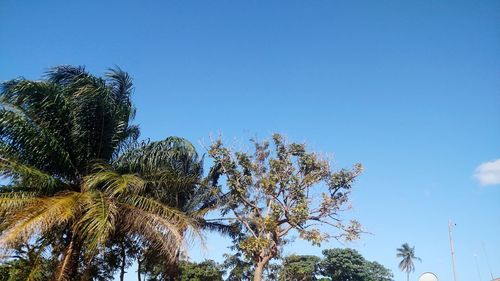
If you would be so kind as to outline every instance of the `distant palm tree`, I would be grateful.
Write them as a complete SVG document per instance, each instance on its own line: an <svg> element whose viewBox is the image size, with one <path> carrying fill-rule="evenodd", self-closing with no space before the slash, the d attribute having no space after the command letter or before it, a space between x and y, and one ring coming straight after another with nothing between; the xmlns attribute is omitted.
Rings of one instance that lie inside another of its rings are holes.
<svg viewBox="0 0 500 281"><path fill-rule="evenodd" d="M171 171L160 164L170 161L171 154L180 151L195 158L193 146L182 138L172 138L152 144L136 144L139 132L138 127L131 124L135 111L130 99L133 88L129 75L119 69L113 69L103 78L94 77L81 67L61 66L50 70L44 80L34 81L23 79L12 80L2 84L0 90L0 177L8 178L8 183L0 186L0 248L7 249L40 238L51 244L59 263L56 280L75 280L80 268L85 264L108 243L116 232L120 232L175 258L185 230L190 227L196 229L198 224L189 215L166 202L183 198L160 198L152 189L159 186L172 186ZM195 164L194 169L202 169Z"/></svg>
<svg viewBox="0 0 500 281"><path fill-rule="evenodd" d="M415 270L414 260L418 260L421 261L421 258L415 256L415 247L410 247L408 243L404 243L401 247L397 249L397 257L402 259L399 264L399 268L407 273L407 281L409 281L409 274Z"/></svg>

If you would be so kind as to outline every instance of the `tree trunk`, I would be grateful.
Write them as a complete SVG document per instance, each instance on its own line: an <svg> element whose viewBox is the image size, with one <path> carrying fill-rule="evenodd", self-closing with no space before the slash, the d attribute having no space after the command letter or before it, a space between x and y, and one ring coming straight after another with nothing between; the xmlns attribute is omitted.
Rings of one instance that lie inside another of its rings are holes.
<svg viewBox="0 0 500 281"><path fill-rule="evenodd" d="M166 269L166 274L172 278L172 280L178 280L180 277L180 265L178 259L176 259L170 263Z"/></svg>
<svg viewBox="0 0 500 281"><path fill-rule="evenodd" d="M262 276L264 268L264 264L262 263L258 263L256 266L254 273L253 280L254 281L260 281L262 280Z"/></svg>
<svg viewBox="0 0 500 281"><path fill-rule="evenodd" d="M137 273L138 281L141 281L141 269L142 261L139 256L138 260L138 264Z"/></svg>
<svg viewBox="0 0 500 281"><path fill-rule="evenodd" d="M277 256L278 252L278 247L280 239L278 235L277 234L273 237L274 243L274 244L270 246L270 249L267 249L259 254L256 265L253 278L253 281L260 281L262 280L262 276L267 265L269 261L273 258Z"/></svg>
<svg viewBox="0 0 500 281"><path fill-rule="evenodd" d="M125 270L126 264L126 252L125 245L122 240L121 245L121 256L120 273L120 281L124 281Z"/></svg>
<svg viewBox="0 0 500 281"><path fill-rule="evenodd" d="M270 259L270 257L264 257L266 258L262 258L262 260L256 264L255 270L254 272L253 281L260 281L262 280L262 276L265 268Z"/></svg>
<svg viewBox="0 0 500 281"><path fill-rule="evenodd" d="M59 265L59 270L55 279L57 281L76 280L78 272L79 264L79 258L81 249L81 245L80 243L73 233L69 232L68 235L69 241L65 248L60 266Z"/></svg>
<svg viewBox="0 0 500 281"><path fill-rule="evenodd" d="M407 272L407 281L409 281L409 272Z"/></svg>

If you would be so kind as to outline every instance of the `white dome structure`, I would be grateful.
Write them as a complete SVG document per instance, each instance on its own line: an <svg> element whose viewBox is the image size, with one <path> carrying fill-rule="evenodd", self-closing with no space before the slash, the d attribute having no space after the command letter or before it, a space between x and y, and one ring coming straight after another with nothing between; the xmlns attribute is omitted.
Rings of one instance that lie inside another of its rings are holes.
<svg viewBox="0 0 500 281"><path fill-rule="evenodd" d="M438 281L438 279L436 275L430 272L425 272L427 273L424 273L420 276L418 280L421 281Z"/></svg>

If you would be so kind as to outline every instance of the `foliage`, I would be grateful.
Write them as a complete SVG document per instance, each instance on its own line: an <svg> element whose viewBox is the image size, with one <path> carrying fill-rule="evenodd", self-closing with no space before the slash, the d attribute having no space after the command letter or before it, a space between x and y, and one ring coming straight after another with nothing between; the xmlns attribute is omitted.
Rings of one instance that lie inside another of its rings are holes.
<svg viewBox="0 0 500 281"><path fill-rule="evenodd" d="M13 248L27 243L33 239L41 239L50 244L59 264L55 280L74 280L83 278L91 266L90 260L123 237L128 237L138 245L146 245L160 249L163 256L175 259L186 229L199 229L196 219L168 203L184 201L182 194L171 198L164 194L154 194L156 187L183 186L181 182L190 178L172 177L172 169L164 169L165 165L171 164L167 158L172 152L184 151L184 155L193 155L191 144L180 138L171 138L164 141L134 145L139 133L138 127L131 124L135 111L130 99L133 90L130 76L119 69L110 70L104 78L95 77L80 67L60 66L50 70L43 81L16 79L3 84L0 93L0 175L7 179L8 183L0 188L0 241L2 248ZM178 171L184 163L175 161L174 171ZM130 264L123 259L121 264Z"/></svg>
<svg viewBox="0 0 500 281"><path fill-rule="evenodd" d="M226 270L227 274L227 281L237 281L250 280L253 274L253 264L245 259L240 253L237 253L233 255L226 254L224 255L225 259L222 267Z"/></svg>
<svg viewBox="0 0 500 281"><path fill-rule="evenodd" d="M255 268L255 264L246 258L240 251L236 253L231 255L226 253L224 256L225 259L222 267L227 273L226 281L243 281L252 280L254 274ZM278 280L278 273L281 267L279 263L270 263L265 269L263 273L264 280Z"/></svg>
<svg viewBox="0 0 500 281"><path fill-rule="evenodd" d="M392 281L393 275L391 271L382 265L377 262L373 261L374 262L366 261L365 264L365 272L364 276L366 281Z"/></svg>
<svg viewBox="0 0 500 281"><path fill-rule="evenodd" d="M334 249L323 250L324 260L320 264L320 273L324 276L330 277L335 281L361 281L363 280L365 265L365 259L356 250L350 249L343 249L338 248Z"/></svg>
<svg viewBox="0 0 500 281"><path fill-rule="evenodd" d="M319 280L316 278L317 270L317 266L321 259L317 256L303 255L292 255L284 258L279 275L279 281L314 281Z"/></svg>
<svg viewBox="0 0 500 281"><path fill-rule="evenodd" d="M408 243L404 243L400 248L397 248L397 255L395 255L399 258L402 258L399 264L399 268L407 273L407 280L409 280L409 274L415 270L414 260L418 260L421 261L421 259L420 258L415 256L415 247L411 247Z"/></svg>
<svg viewBox="0 0 500 281"><path fill-rule="evenodd" d="M317 280L318 273L337 279L338 267L333 263L347 262L341 280L392 281L390 272L378 263L365 261L360 255L339 253L329 249L318 270L319 258L312 256L286 256L282 267L272 263L271 259L278 259L292 232L318 246L329 238L350 240L357 239L361 231L361 225L355 219L347 222L340 215L350 208L349 197L354 181L363 168L358 163L352 170L333 171L329 161L316 153L308 151L304 144L288 143L281 135L275 134L271 143L253 141L254 149L251 153L230 150L220 140L213 143L207 152L215 163L204 178L203 162L190 142L180 137L170 137L163 140L138 142L139 128L132 124L135 113L131 100L133 86L130 76L118 68L112 69L102 78L94 76L81 67L61 66L49 70L43 80L33 81L22 78L3 83L0 89L0 175L3 179L0 188L0 246L7 254L0 265L0 281L35 280L112 280L118 272L122 281L127 268L137 261L139 280L143 274L149 281L221 280L225 271L230 281L266 278L270 280ZM186 262L182 255L183 242L204 230L213 230L233 237L233 255L227 255L223 266L209 260L199 263ZM218 208L224 218L208 220L204 215ZM325 231L316 225L330 226L334 231Z"/></svg>
<svg viewBox="0 0 500 281"><path fill-rule="evenodd" d="M318 273L335 281L392 281L393 276L390 271L378 263L368 261L360 254L356 250L350 249L341 249L337 248L335 249L329 249L323 251L324 258L319 265L319 269Z"/></svg>
<svg viewBox="0 0 500 281"><path fill-rule="evenodd" d="M218 231L224 233L229 231L225 225L219 223L206 221L203 216L217 206L210 190L209 179L203 179L203 163L193 146L188 142L180 138L170 137L163 141L139 144L137 148L124 154L117 160L116 169L122 172L140 174L148 181L143 192L164 204L170 206L174 206L195 220L197 227L204 230ZM148 280L170 280L179 274L179 258L182 254L181 247L177 248L173 251L177 259L165 259L164 254L153 245L143 248L139 258L141 262L139 271L146 276ZM180 234L184 240L186 234L186 229L180 228Z"/></svg>
<svg viewBox="0 0 500 281"><path fill-rule="evenodd" d="M157 249L153 248L145 248L139 258L138 263L138 272L144 276L144 280L151 281L173 281L178 279L180 273L179 260L172 260L164 259Z"/></svg>
<svg viewBox="0 0 500 281"><path fill-rule="evenodd" d="M180 281L222 281L224 272L221 268L219 264L216 263L212 260L206 260L200 263L186 262L182 262L180 266Z"/></svg>
<svg viewBox="0 0 500 281"><path fill-rule="evenodd" d="M251 154L239 151L235 152L228 148L219 140L212 144L208 152L215 162L214 168L221 175L225 176L227 190L220 188L218 195L223 205L222 213L229 216L237 223L241 237L238 247L255 266L255 280L257 280L270 260L277 257L291 230L299 231L300 237L317 245L330 238L352 240L358 238L360 231L360 224L353 220L346 224L341 220L340 213L349 208L348 200L352 184L363 168L358 163L353 170L343 169L337 172L332 171L329 161L315 153L309 152L304 144L286 142L280 134L274 134L272 148L269 142L254 142L254 150ZM318 224L325 224L337 229L337 233L323 232L314 226ZM320 201L312 198L320 193Z"/></svg>
<svg viewBox="0 0 500 281"><path fill-rule="evenodd" d="M0 265L0 281L14 281L49 280L51 271L52 273L56 267L55 262L48 257L45 245L41 241L37 241L31 245L22 245L13 250L6 261Z"/></svg>
<svg viewBox="0 0 500 281"><path fill-rule="evenodd" d="M143 265L141 273L144 274L146 281L209 281L222 281L224 272L222 266L211 260L206 260L199 263L184 261L179 261L177 265L173 266L173 264L169 262L163 262L159 261L147 263Z"/></svg>

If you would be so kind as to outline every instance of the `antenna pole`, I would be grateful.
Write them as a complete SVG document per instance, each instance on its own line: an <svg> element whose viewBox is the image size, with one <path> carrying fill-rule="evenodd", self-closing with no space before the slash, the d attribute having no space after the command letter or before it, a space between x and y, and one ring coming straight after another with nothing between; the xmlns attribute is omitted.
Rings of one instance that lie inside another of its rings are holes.
<svg viewBox="0 0 500 281"><path fill-rule="evenodd" d="M474 256L477 269L479 280L482 281L482 279L479 266L478 259L478 255L476 254L472 255Z"/></svg>
<svg viewBox="0 0 500 281"><path fill-rule="evenodd" d="M491 275L491 280L493 280L494 279L493 275L489 261L488 255L486 251L485 244L484 246L484 241L482 241L482 246L486 259L490 275Z"/></svg>
<svg viewBox="0 0 500 281"><path fill-rule="evenodd" d="M452 222L453 221L449 220L448 229L449 227L449 235L450 245L452 261L452 265L453 271L454 281L457 281L457 278L455 264L454 249L452 235Z"/></svg>

